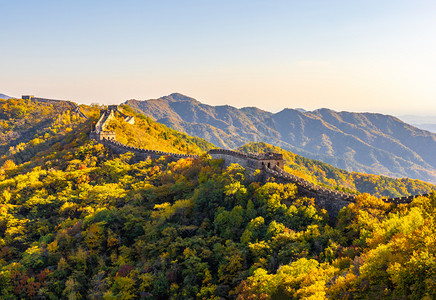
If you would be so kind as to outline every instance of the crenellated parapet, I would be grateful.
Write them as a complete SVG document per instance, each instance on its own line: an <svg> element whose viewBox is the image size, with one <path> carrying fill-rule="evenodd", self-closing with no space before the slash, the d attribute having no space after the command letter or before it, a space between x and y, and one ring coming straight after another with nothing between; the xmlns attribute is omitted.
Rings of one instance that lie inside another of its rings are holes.
<svg viewBox="0 0 436 300"><path fill-rule="evenodd" d="M80 117L85 119L89 118L81 111L80 105L79 107L75 102L68 100L51 99L45 98L36 97L33 95L22 95L22 97L21 98L25 100L29 100L33 102L38 102L48 104L56 104L63 103L69 105L71 108L71 112L75 113L76 114Z"/></svg>
<svg viewBox="0 0 436 300"><path fill-rule="evenodd" d="M100 113L100 117L96 124L94 129L90 134L90 138L97 141L106 140L104 139L116 140L115 132L105 130L106 126L110 120L114 118L114 111L112 110L101 110Z"/></svg>
<svg viewBox="0 0 436 300"><path fill-rule="evenodd" d="M431 195L429 194L419 194L421 195L416 195L401 197L394 198L382 199L384 202L398 204L408 204L412 202L415 198L420 197L428 197Z"/></svg>
<svg viewBox="0 0 436 300"><path fill-rule="evenodd" d="M130 152L134 154L136 159L138 160L157 159L163 156L167 156L174 159L189 158L194 158L199 157L196 155L180 154L161 151L155 150L150 150L132 146L129 146L112 139L103 139L99 141L104 145L108 147L114 152L118 154L122 154Z"/></svg>
<svg viewBox="0 0 436 300"><path fill-rule="evenodd" d="M335 190L319 186L297 176L288 173L276 167L274 169L264 168L264 174L265 178L273 178L276 182L283 183L292 183L296 185L299 192L299 194L314 198L318 204L325 208L331 216L336 217L341 209L351 203L356 201L356 195ZM381 200L387 203L400 204L409 204L416 198L421 196L426 197L430 196L430 194L423 194L421 195L417 195L394 198L382 198Z"/></svg>
<svg viewBox="0 0 436 300"><path fill-rule="evenodd" d="M273 153L271 152L259 154L253 154L251 153L247 154L235 151L223 149L212 149L207 153L214 159L224 159L225 165L229 165L233 163L237 163L246 168L254 169L271 168L277 167L282 169L284 165L283 155L279 153Z"/></svg>
<svg viewBox="0 0 436 300"><path fill-rule="evenodd" d="M302 189L307 193L311 193L322 194L328 196L335 196L335 198L339 198L345 201L354 201L356 196L356 195L348 193L338 191L320 186L306 180L302 178L286 172L276 167L273 169L266 168L265 173L270 175L270 176L287 183L291 182L297 184L298 187Z"/></svg>
<svg viewBox="0 0 436 300"><path fill-rule="evenodd" d="M108 110L113 112L114 114L117 113L122 117L125 119L123 120L130 124L134 124L135 120L133 116L129 116L125 114L119 109L118 105L109 105L108 108Z"/></svg>

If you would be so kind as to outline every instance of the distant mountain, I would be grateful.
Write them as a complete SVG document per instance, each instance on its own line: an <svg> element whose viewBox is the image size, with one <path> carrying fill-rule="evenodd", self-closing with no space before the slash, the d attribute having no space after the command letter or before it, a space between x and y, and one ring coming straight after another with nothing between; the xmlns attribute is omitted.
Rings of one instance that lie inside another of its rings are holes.
<svg viewBox="0 0 436 300"><path fill-rule="evenodd" d="M436 123L434 124L412 124L412 125L421 129L426 130L431 132L436 133Z"/></svg>
<svg viewBox="0 0 436 300"><path fill-rule="evenodd" d="M10 99L11 97L4 94L0 94L0 99Z"/></svg>
<svg viewBox="0 0 436 300"><path fill-rule="evenodd" d="M403 115L405 116L401 116L398 118L405 122L411 124L416 127L425 130L435 133L436 133L436 116L423 116L407 115Z"/></svg>
<svg viewBox="0 0 436 300"><path fill-rule="evenodd" d="M250 142L262 141L310 158L321 160L344 170L398 177L408 177L436 183L436 135L407 124L393 116L371 113L338 112L328 109L321 109L310 112L293 109L285 109L277 113L272 113L253 107L249 107L238 109L231 106L212 106L204 104L192 98L176 93L162 98L142 101L128 100L126 104L152 118L177 130L206 139L219 147L236 148Z"/></svg>

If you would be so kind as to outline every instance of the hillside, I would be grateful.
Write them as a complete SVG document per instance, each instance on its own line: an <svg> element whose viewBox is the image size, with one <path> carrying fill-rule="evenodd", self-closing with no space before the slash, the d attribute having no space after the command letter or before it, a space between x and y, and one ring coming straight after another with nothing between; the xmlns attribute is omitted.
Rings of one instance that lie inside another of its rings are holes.
<svg viewBox="0 0 436 300"><path fill-rule="evenodd" d="M8 152L0 171L0 299L131 299L135 298L150 299L244 299L311 298L316 299L373 298L382 291L385 298L432 298L436 296L433 279L436 275L434 260L436 253L430 238L436 234L436 196L417 198L409 205L388 204L366 194L360 195L334 219L313 201L300 195L294 185L261 181L236 164L224 169L221 161L202 156L176 161L162 159L134 162L128 154L118 156L88 138L91 123L97 120L99 107L81 107L89 119L74 119L74 114L59 107L20 100L2 102L2 126L18 132L27 128L34 130L36 136L22 135L17 153ZM197 140L173 131L147 118L136 115L137 125L127 128L124 139L139 131L133 142L144 135L156 146L169 147L175 151L207 149L210 145L204 142L194 147ZM297 170L321 181L320 173L330 170L337 176L347 174L329 166L303 158L265 144L250 144L242 149L249 151L279 150L283 152L291 170ZM33 154L21 162L17 160L25 149ZM117 119L110 125L115 130L122 130L121 120Z"/></svg>
<svg viewBox="0 0 436 300"><path fill-rule="evenodd" d="M81 109L89 119L83 118L73 111L71 102L61 101L42 102L19 99L10 99L8 100L0 100L0 123L1 127L0 138L0 165L8 160L17 164L28 162L36 165L38 160L45 161L54 158L54 154L58 159L66 149L72 145L85 144L89 143L89 134L91 127L98 119L101 107L81 105ZM120 118L111 122L110 129L115 131L119 140L123 143L144 148L178 153L201 154L215 146L197 137L192 137L169 128L133 111L126 106L125 111L136 118L136 125L127 124Z"/></svg>
<svg viewBox="0 0 436 300"><path fill-rule="evenodd" d="M118 141L126 145L167 152L187 154L200 154L205 152L210 149L215 148L214 145L198 137L191 137L186 134L177 131L154 121L150 118L135 112L129 106L123 106L123 111L130 116L134 116L135 120L134 124L130 124L124 121L124 119L120 117L110 121L106 129L106 130L115 131Z"/></svg>
<svg viewBox="0 0 436 300"><path fill-rule="evenodd" d="M293 184L261 183L237 166L223 168L219 161L209 160L205 155L197 159L182 159L177 162L170 162L163 159L136 163L131 162L129 155L113 156L99 144L82 140L78 135L52 154L53 164L41 163L29 168L8 165L0 175L0 299L78 299L82 298L115 299L184 299L188 298L211 299L269 299L286 298L341 299L348 297L367 299L382 292L388 298L432 298L435 294L433 279L436 275L434 265L435 248L427 246L436 232L436 197L416 198L412 204L396 206L365 195L358 196L357 202L344 209L331 228L328 214L309 199L300 196Z"/></svg>
<svg viewBox="0 0 436 300"><path fill-rule="evenodd" d="M67 143L68 139L66 137L71 136L71 132L76 131L76 133L90 126L89 121L73 112L74 104L62 101L49 103L18 99L10 99L8 100L0 100L0 124L1 128L0 135L0 164L7 159L11 159L16 163L21 163L30 160L36 156L42 157L42 153L46 150L54 151L58 148ZM88 115L97 115L97 110L84 107Z"/></svg>
<svg viewBox="0 0 436 300"><path fill-rule="evenodd" d="M71 145L84 145L89 143L88 137L91 125L95 123L99 115L99 107L81 106L89 119L82 118L71 111L71 104L63 101L49 103L15 99L1 102L0 119L3 129L0 136L0 146L3 151L0 160L0 166L7 161L19 164L27 161L29 166L46 163L52 165L62 157ZM238 149L243 152L262 152L271 151L283 153L289 167L288 172L317 184L330 187L344 191L358 191L362 193L368 193L380 197L396 197L427 193L432 190L434 186L417 180L403 179L393 179L388 177L348 172L318 161L312 160L264 143L250 143ZM202 154L215 146L202 139L178 132L152 120L148 117L135 112L126 105L122 109L126 114L135 118L135 124L126 123L123 118L117 117L109 123L107 130L112 130L116 132L118 141L127 145L167 152L187 154Z"/></svg>
<svg viewBox="0 0 436 300"><path fill-rule="evenodd" d="M237 150L246 153L260 153L271 152L282 153L285 161L285 171L319 185L333 188L341 191L350 192L357 191L361 193L367 193L379 197L397 197L429 193L436 190L436 186L419 180L415 180L407 178L399 178L397 179L384 176L367 174L354 172L349 172L332 166L323 162L306 158L275 146L263 143L249 143L238 148Z"/></svg>
<svg viewBox="0 0 436 300"><path fill-rule="evenodd" d="M253 141L262 141L310 158L317 159L343 169L350 171L383 175L393 177L406 177L419 179L430 182L436 182L436 158L433 154L436 149L436 135L409 125L392 116L369 113L336 112L328 109L321 109L311 112L300 110L286 109L275 114L255 108L245 108L239 109L229 106L211 106L203 104L196 100L180 94L172 94L162 98L144 101L128 100L126 104L152 118L177 130L206 139L219 147L235 148Z"/></svg>

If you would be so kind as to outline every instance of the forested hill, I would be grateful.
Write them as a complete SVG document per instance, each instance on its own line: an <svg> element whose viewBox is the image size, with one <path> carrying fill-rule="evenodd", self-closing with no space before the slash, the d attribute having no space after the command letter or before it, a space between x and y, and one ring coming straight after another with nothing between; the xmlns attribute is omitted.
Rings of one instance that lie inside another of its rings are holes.
<svg viewBox="0 0 436 300"><path fill-rule="evenodd" d="M0 100L0 165L6 162L17 164L28 162L39 164L49 161L52 165L68 148L89 144L89 132L98 119L102 107L82 105L80 109L86 114L82 116L74 111L75 104L67 101L52 101L48 102L31 100L16 99ZM201 154L214 146L207 141L178 132L154 121L125 107L125 111L136 118L136 125L128 124L121 119L116 118L109 125L110 129L116 131L118 140L127 144L155 150L166 151L177 153Z"/></svg>
<svg viewBox="0 0 436 300"><path fill-rule="evenodd" d="M73 114L61 110L55 119L47 117L54 111L54 107L43 108L21 100L2 103L2 128L19 131L35 127L35 134L15 153L10 152L0 170L0 299L331 299L356 298L435 299L436 270L434 266L436 251L433 238L436 234L436 196L419 197L406 205L389 204L367 194L357 196L356 202L343 209L334 222L323 208L301 195L293 184L266 183L237 165L225 168L220 160L212 160L203 155L174 162L166 158L136 162L127 154L118 156L88 138L91 122L98 120L99 107L82 107L88 119L73 120ZM169 136L173 132L147 118L132 130L142 129L165 146L180 150L192 147L191 141L177 141L185 135ZM23 151L37 148L41 150L22 163L15 161ZM41 111L43 118L38 123L37 110ZM111 126L119 131L117 118Z"/></svg>
<svg viewBox="0 0 436 300"><path fill-rule="evenodd" d="M436 135L409 125L392 116L370 113L337 112L327 109L321 109L311 112L291 109L287 109L275 114L255 108L245 108L239 109L229 106L212 106L203 104L196 100L180 94L172 94L161 98L146 101L128 100L126 104L150 117L175 129L192 135L201 137L213 143L217 146L232 149L253 141L263 141L312 159L317 159L345 170L396 177L406 177L419 179L430 182L436 182L436 158L433 154L436 150Z"/></svg>
<svg viewBox="0 0 436 300"><path fill-rule="evenodd" d="M307 180L318 185L325 186L348 192L357 191L361 193L369 193L380 198L385 197L397 197L421 194L429 193L436 190L436 186L432 184L415 179L403 178L392 178L384 176L345 171L320 161L309 159L266 143L258 142L260 143L249 143L238 148L237 150L246 153L258 153L271 152L282 153L285 161L285 171L292 174Z"/></svg>
<svg viewBox="0 0 436 300"><path fill-rule="evenodd" d="M119 117L110 121L108 125L107 130L115 131L117 140L123 144L142 148L167 152L186 154L201 154L210 149L215 148L215 146L203 139L196 137L192 137L184 133L181 133L162 124L155 122L149 117L134 111L129 106L122 106L123 111L130 116L134 116L135 120L134 124L130 124L124 121L124 119Z"/></svg>
<svg viewBox="0 0 436 300"><path fill-rule="evenodd" d="M50 150L48 154L51 154L70 142L67 137L72 135L72 132L77 135L91 126L90 121L75 112L75 104L65 101L42 102L19 99L0 99L0 164L7 159L11 159L18 164L30 160L36 156L42 157L46 150ZM85 110L88 115L95 118L99 110L84 106L81 110Z"/></svg>

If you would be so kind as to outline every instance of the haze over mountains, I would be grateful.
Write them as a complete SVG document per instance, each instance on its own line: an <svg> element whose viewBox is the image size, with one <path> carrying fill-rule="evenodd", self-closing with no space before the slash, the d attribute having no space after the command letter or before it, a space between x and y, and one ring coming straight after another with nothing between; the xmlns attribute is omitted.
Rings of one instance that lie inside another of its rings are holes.
<svg viewBox="0 0 436 300"><path fill-rule="evenodd" d="M410 115L406 115L404 116L400 116L399 118L403 121L421 129L423 129L431 132L436 133L436 116L420 116Z"/></svg>
<svg viewBox="0 0 436 300"><path fill-rule="evenodd" d="M157 99L140 101L136 100L127 100L126 104L152 118L173 128L205 139L220 147L235 148L252 141L263 141L307 157L320 160L346 170L385 175L395 177L409 177L436 183L436 134L414 127L393 116L371 113L338 112L328 109L321 109L309 112L299 109L285 109L277 113L272 113L253 107L237 108L230 106L209 106L189 97L176 93Z"/></svg>
<svg viewBox="0 0 436 300"><path fill-rule="evenodd" d="M11 97L4 94L1 94L0 92L0 99L10 99Z"/></svg>

